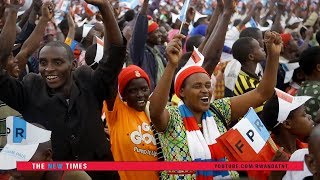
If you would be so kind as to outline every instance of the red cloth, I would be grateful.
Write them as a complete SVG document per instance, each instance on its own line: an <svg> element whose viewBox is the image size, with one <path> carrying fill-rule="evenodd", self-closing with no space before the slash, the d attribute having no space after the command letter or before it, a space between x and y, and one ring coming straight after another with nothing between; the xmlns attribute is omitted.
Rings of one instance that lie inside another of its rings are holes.
<svg viewBox="0 0 320 180"><path fill-rule="evenodd" d="M176 78L174 87L175 93L179 98L181 98L180 94L180 90L183 83L185 79L189 77L191 75L197 73L204 73L208 75L209 76L205 69L204 69L200 66L191 66L184 69L182 71L182 69L177 73L177 77Z"/></svg>
<svg viewBox="0 0 320 180"><path fill-rule="evenodd" d="M292 37L290 33L287 33L279 35L281 36L283 42L283 46L286 47L289 43L291 39L292 41Z"/></svg>
<svg viewBox="0 0 320 180"><path fill-rule="evenodd" d="M135 65L131 65L123 69L122 70L118 76L118 80L119 92L122 97L123 97L123 92L126 86L132 79L143 78L146 80L150 88L150 80L148 76L144 70L143 70L139 67Z"/></svg>
<svg viewBox="0 0 320 180"><path fill-rule="evenodd" d="M159 26L157 23L151 20L149 20L148 25L148 33L154 32Z"/></svg>

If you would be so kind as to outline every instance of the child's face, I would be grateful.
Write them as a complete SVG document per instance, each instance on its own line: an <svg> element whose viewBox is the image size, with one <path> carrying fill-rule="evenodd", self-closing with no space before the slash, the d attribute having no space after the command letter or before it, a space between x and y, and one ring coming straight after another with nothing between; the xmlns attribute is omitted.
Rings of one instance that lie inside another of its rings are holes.
<svg viewBox="0 0 320 180"><path fill-rule="evenodd" d="M313 127L314 127L314 123L310 115L306 113L305 108L304 104L303 106L301 106L295 110L293 112L291 116L286 120L291 121L288 123L290 127L289 130L292 134L296 135L300 140L305 141L309 136L311 132Z"/></svg>
<svg viewBox="0 0 320 180"><path fill-rule="evenodd" d="M251 59L249 54L249 57L250 59L256 62L258 62L262 61L266 59L266 54L264 50L260 45L258 41L254 39L251 43L252 43L252 47L254 47L251 53Z"/></svg>

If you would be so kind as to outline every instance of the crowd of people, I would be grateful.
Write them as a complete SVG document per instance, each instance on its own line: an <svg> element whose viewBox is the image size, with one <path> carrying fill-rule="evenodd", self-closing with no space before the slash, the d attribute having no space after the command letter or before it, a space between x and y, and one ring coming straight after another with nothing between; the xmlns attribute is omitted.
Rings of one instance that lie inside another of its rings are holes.
<svg viewBox="0 0 320 180"><path fill-rule="evenodd" d="M0 179L119 179L123 180L144 179L295 179L320 179L320 82L320 0L272 0L268 1L252 0L245 1L231 0L185 0L133 0L129 1L107 0L37 0L27 1L11 0L0 2L0 153L7 143L6 118L15 115L52 132L50 141L41 143L30 161L143 161L147 162L164 161L208 161L227 162L228 158L216 140L236 124L252 107L263 122L278 150L270 150L270 161L303 161L305 165L304 171L265 171L258 175L249 171L133 171L22 172L15 170L0 170Z"/></svg>

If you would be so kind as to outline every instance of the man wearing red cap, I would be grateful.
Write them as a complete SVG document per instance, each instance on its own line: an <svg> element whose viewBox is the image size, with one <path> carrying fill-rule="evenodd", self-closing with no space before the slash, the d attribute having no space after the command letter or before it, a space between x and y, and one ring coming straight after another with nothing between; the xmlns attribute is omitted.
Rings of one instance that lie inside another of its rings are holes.
<svg viewBox="0 0 320 180"><path fill-rule="evenodd" d="M276 87L281 90L285 91L289 84L292 78L293 72L295 68L292 68L293 62L294 61L298 58L299 52L298 46L297 42L293 39L291 34L290 33L286 33L280 35L283 42L283 45L279 60L280 65L278 71L277 85ZM296 69L298 67L298 63L297 65Z"/></svg>
<svg viewBox="0 0 320 180"><path fill-rule="evenodd" d="M145 0L142 7L140 14L138 15L132 36L131 46L130 47L130 53L133 64L134 64L142 68L147 73L150 78L151 84L151 90L153 90L161 77L164 71L166 65L166 61L163 50L156 46L161 45L161 35L159 29L159 25L153 21L151 16L147 16L148 4L149 0Z"/></svg>

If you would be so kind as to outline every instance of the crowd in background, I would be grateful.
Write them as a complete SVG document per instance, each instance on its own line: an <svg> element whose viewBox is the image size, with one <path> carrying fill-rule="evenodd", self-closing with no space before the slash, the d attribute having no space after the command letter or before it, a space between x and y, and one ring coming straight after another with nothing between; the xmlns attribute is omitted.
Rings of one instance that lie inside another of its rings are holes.
<svg viewBox="0 0 320 180"><path fill-rule="evenodd" d="M268 156L263 156L270 161L304 161L304 171L159 171L123 171L27 172L12 170L0 170L0 179L189 179L320 179L320 173L320 71L320 0L272 0L268 1L252 0L243 1L231 0L57 0L4 1L0 0L0 153L7 143L6 117L16 116L52 132L50 141L40 144L30 161L215 161L222 162L229 161L223 149L216 140L234 126L252 107L270 133L277 150L269 149Z"/></svg>

